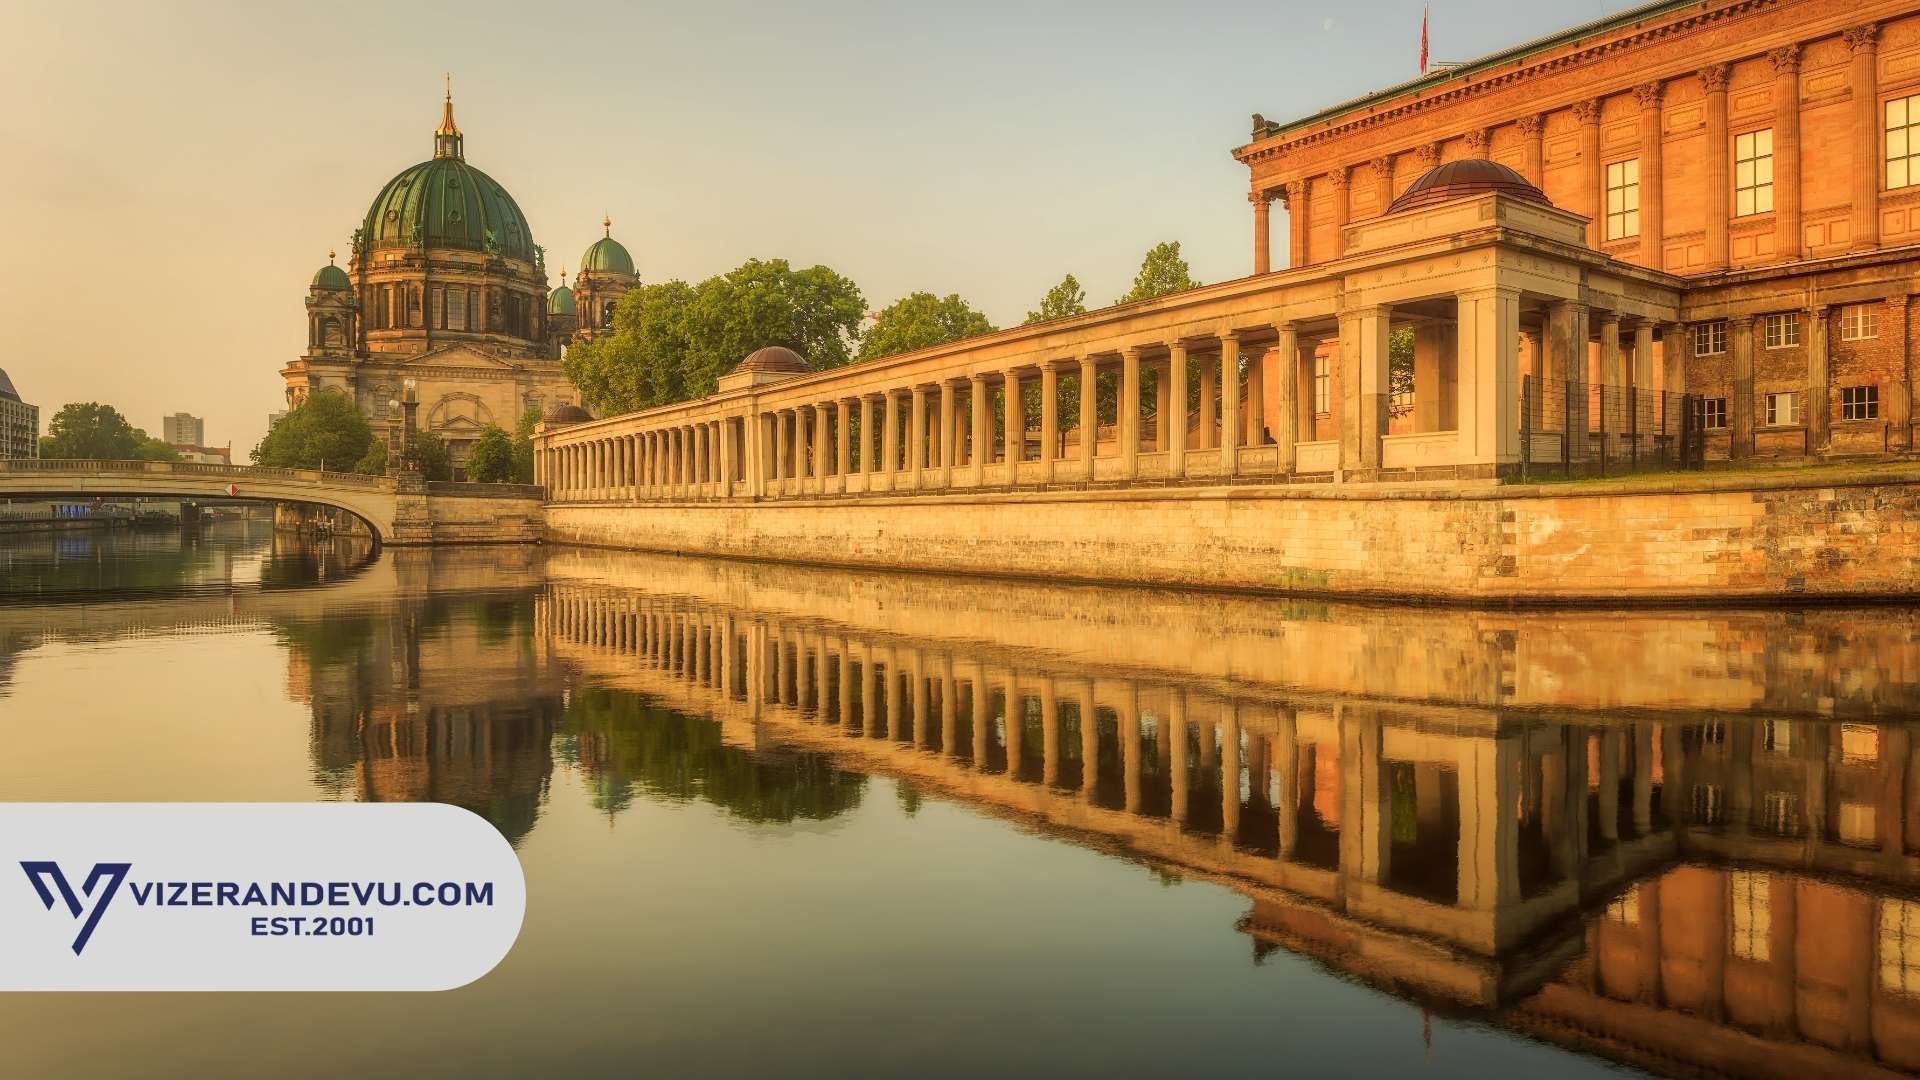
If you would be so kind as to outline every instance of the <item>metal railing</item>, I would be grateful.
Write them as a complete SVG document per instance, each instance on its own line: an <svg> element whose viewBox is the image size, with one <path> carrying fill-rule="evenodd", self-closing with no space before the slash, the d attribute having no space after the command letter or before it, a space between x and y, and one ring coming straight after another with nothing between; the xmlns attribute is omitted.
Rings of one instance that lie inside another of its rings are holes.
<svg viewBox="0 0 1920 1080"><path fill-rule="evenodd" d="M391 477L313 469L297 469L200 463L129 460L39 459L0 459L0 474L17 473L68 475L81 474L119 474L202 479L212 477L239 479L291 481L338 486L377 488L393 484Z"/></svg>
<svg viewBox="0 0 1920 1080"><path fill-rule="evenodd" d="M1630 472L1703 468L1705 443L1693 396L1638 387L1580 383L1522 376L1520 419L1521 475L1604 476Z"/></svg>

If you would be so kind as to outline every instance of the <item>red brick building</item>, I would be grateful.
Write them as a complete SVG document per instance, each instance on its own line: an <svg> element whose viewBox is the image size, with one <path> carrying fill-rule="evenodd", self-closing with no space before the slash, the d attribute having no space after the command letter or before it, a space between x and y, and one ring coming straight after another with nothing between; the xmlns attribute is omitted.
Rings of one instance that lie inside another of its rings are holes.
<svg viewBox="0 0 1920 1080"><path fill-rule="evenodd" d="M1684 284L1684 327L1657 327L1662 351L1684 350L1683 362L1652 365L1664 388L1697 394L1712 456L1879 453L1912 449L1913 298L1920 261L1920 3L1817 0L1667 0L1541 39L1282 124L1256 116L1252 141L1234 153L1251 171L1255 273L1271 271L1269 205L1283 205L1288 266L1334 264L1343 258L1353 225L1384 214L1392 200L1438 163L1480 157L1508 165L1539 187L1556 206L1587 217L1586 243L1616 259L1677 276ZM1633 334L1633 323L1595 320L1589 332Z"/></svg>

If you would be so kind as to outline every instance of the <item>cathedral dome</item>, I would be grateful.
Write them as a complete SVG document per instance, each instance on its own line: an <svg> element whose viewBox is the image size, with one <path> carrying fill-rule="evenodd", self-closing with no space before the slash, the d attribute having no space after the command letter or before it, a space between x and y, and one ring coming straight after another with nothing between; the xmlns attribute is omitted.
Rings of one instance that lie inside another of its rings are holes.
<svg viewBox="0 0 1920 1080"><path fill-rule="evenodd" d="M512 196L491 177L458 157L446 156L425 161L404 170L386 184L370 206L364 226L365 243L370 247L456 248L533 261L534 245L526 219Z"/></svg>
<svg viewBox="0 0 1920 1080"><path fill-rule="evenodd" d="M582 257L580 267L581 273L604 272L631 275L635 272L632 256L620 242L610 239L610 218L603 218L603 227L607 230L604 237L590 245Z"/></svg>
<svg viewBox="0 0 1920 1080"><path fill-rule="evenodd" d="M1495 193L1551 205L1544 193L1517 172L1507 166L1485 159L1463 159L1442 164L1427 172L1396 198L1388 208L1388 213L1394 213L1451 200Z"/></svg>
<svg viewBox="0 0 1920 1080"><path fill-rule="evenodd" d="M563 283L549 294L547 305L547 314L552 315L571 316L576 313L576 308L572 290Z"/></svg>
<svg viewBox="0 0 1920 1080"><path fill-rule="evenodd" d="M558 402L547 407L542 416L542 422L549 425L569 425L588 421L592 419L591 415L579 406L568 402Z"/></svg>
<svg viewBox="0 0 1920 1080"><path fill-rule="evenodd" d="M746 357L733 371L740 372L767 372L810 373L813 369L802 356L793 350L782 346L769 346L758 350Z"/></svg>
<svg viewBox="0 0 1920 1080"><path fill-rule="evenodd" d="M351 283L345 271L330 261L328 265L321 268L315 273L311 281L312 288L329 291L350 291Z"/></svg>

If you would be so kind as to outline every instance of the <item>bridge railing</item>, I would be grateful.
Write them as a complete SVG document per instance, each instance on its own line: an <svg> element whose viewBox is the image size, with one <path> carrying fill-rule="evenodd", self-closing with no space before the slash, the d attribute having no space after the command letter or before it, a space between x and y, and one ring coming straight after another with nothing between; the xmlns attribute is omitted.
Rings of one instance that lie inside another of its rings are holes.
<svg viewBox="0 0 1920 1080"><path fill-rule="evenodd" d="M217 478L236 480L265 480L375 489L392 486L392 479L384 476L318 470L181 462L129 460L51 459L2 459L0 463L0 473L76 475L120 474L158 477Z"/></svg>
<svg viewBox="0 0 1920 1080"><path fill-rule="evenodd" d="M539 485L510 483L491 483L456 481L427 481L428 495L503 498L544 498L545 489Z"/></svg>

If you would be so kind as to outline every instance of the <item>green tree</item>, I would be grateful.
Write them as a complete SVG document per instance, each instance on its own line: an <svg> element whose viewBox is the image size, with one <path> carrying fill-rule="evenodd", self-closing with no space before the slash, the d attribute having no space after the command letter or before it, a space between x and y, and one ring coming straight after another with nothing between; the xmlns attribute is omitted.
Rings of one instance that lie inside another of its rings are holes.
<svg viewBox="0 0 1920 1080"><path fill-rule="evenodd" d="M385 475L387 470L387 446L384 440L374 439L370 443L366 452L354 466L352 471L359 474L372 475Z"/></svg>
<svg viewBox="0 0 1920 1080"><path fill-rule="evenodd" d="M984 315L974 310L955 293L942 298L925 291L912 293L879 312L872 327L863 335L858 359L863 360L916 350L993 332L995 328Z"/></svg>
<svg viewBox="0 0 1920 1080"><path fill-rule="evenodd" d="M312 469L326 466L335 470L357 469L375 442L368 421L345 395L333 392L319 392L311 395L274 425L252 452L255 464L274 467Z"/></svg>
<svg viewBox="0 0 1920 1080"><path fill-rule="evenodd" d="M134 427L114 407L94 402L65 404L49 421L48 434L41 439L41 456L47 458L102 460L177 460L177 455L168 444L150 438L143 430Z"/></svg>
<svg viewBox="0 0 1920 1080"><path fill-rule="evenodd" d="M1147 252L1130 291L1115 302L1123 304L1184 291L1198 287L1201 283L1191 277L1188 265L1180 253L1180 244L1176 241L1157 244Z"/></svg>
<svg viewBox="0 0 1920 1080"><path fill-rule="evenodd" d="M562 365L597 413L614 414L705 396L714 390L717 379L758 348L777 345L794 349L818 370L849 363L866 303L855 283L822 265L794 271L785 260L752 260L733 271L692 285L675 280L630 290L616 310L612 335L569 348Z"/></svg>
<svg viewBox="0 0 1920 1080"><path fill-rule="evenodd" d="M1390 400L1410 401L1414 391L1415 345L1415 330L1411 327L1400 327L1389 331L1389 380ZM1411 411L1411 404L1390 406L1392 412L1396 415Z"/></svg>
<svg viewBox="0 0 1920 1080"><path fill-rule="evenodd" d="M466 465L467 478L471 481L485 483L504 483L515 482L514 440L508 433L496 425L488 424L483 426L470 451Z"/></svg>
<svg viewBox="0 0 1920 1080"><path fill-rule="evenodd" d="M415 434L415 460L417 469L428 480L452 480L452 462L450 450L444 441L437 433L430 431L420 431Z"/></svg>
<svg viewBox="0 0 1920 1080"><path fill-rule="evenodd" d="M1068 273L1062 281L1047 292L1040 303L1038 310L1028 312L1025 321L1026 325L1085 313L1087 309L1085 305L1086 293L1073 274Z"/></svg>

